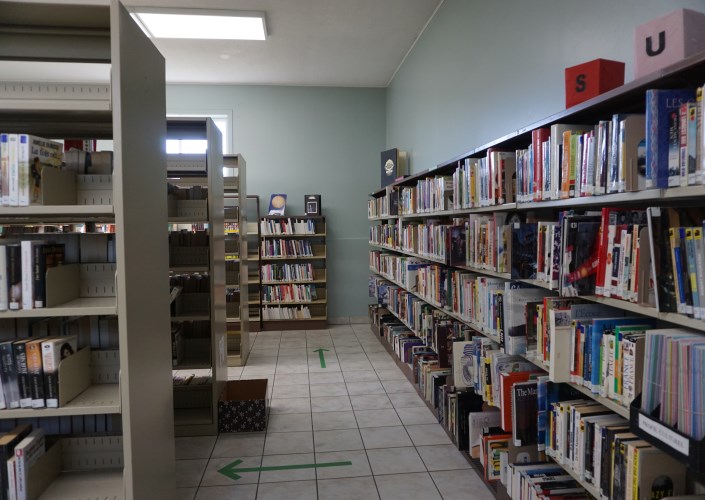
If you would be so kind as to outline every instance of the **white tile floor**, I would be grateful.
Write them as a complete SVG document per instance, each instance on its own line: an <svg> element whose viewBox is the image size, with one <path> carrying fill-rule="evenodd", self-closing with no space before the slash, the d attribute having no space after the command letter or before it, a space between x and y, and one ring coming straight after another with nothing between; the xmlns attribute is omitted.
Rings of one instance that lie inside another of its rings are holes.
<svg viewBox="0 0 705 500"><path fill-rule="evenodd" d="M431 500L488 500L494 498L455 447L414 389L367 325L334 326L328 330L267 332L250 335L254 345L245 368L230 368L230 379L268 378L269 382L270 413L267 431L262 433L224 434L217 437L176 438L178 499L195 500L235 499L240 500L378 499ZM236 460L242 460L238 468L250 468L347 462L352 465L237 473L240 479L233 480L217 471ZM326 368L321 367L319 354L313 350L324 348Z"/></svg>

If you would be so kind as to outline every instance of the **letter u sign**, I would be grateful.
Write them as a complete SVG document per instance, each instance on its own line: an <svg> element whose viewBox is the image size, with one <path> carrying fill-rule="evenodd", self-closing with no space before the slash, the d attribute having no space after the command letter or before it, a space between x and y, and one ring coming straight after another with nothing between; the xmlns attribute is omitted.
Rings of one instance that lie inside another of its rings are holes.
<svg viewBox="0 0 705 500"><path fill-rule="evenodd" d="M645 39L646 49L646 54L651 57L656 56L660 54L665 50L666 46L666 35L665 31L660 31L658 35L658 47L654 50L653 43L653 38L650 36Z"/></svg>

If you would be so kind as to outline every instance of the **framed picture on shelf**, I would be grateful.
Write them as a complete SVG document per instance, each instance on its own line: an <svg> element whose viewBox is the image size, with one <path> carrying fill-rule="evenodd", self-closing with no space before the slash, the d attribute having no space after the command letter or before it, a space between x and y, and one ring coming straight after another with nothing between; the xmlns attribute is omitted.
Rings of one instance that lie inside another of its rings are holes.
<svg viewBox="0 0 705 500"><path fill-rule="evenodd" d="M285 211L287 195L285 194L272 194L270 200L268 215L284 215Z"/></svg>

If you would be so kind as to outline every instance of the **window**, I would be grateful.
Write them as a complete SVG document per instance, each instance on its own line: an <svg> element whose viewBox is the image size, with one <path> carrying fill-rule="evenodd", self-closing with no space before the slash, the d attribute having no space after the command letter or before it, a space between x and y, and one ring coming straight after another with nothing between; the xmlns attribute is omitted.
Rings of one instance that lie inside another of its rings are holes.
<svg viewBox="0 0 705 500"><path fill-rule="evenodd" d="M231 113L226 113L169 113L166 117L210 117L221 132L222 138L223 154L228 154L231 149L231 138L229 133L231 120ZM167 154L197 154L206 152L206 140L194 139L176 139L172 140L167 140L166 149Z"/></svg>

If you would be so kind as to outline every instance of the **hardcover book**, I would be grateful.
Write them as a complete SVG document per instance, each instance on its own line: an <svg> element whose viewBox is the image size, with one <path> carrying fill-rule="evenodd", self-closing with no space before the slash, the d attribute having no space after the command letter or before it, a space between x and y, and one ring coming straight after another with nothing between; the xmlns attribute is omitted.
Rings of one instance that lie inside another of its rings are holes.
<svg viewBox="0 0 705 500"><path fill-rule="evenodd" d="M695 91L688 89L648 89L646 95L646 188L669 188L669 154L670 138L672 133L671 120L671 113L675 112L677 117L681 103L695 101ZM675 139L679 138L676 132Z"/></svg>
<svg viewBox="0 0 705 500"><path fill-rule="evenodd" d="M407 174L407 153L396 148L392 148L381 153L381 186L382 188L394 182L399 177Z"/></svg>
<svg viewBox="0 0 705 500"><path fill-rule="evenodd" d="M46 340L41 344L46 393L46 408L58 408L59 402L59 365L62 360L74 354L77 350L77 339L74 335Z"/></svg>

